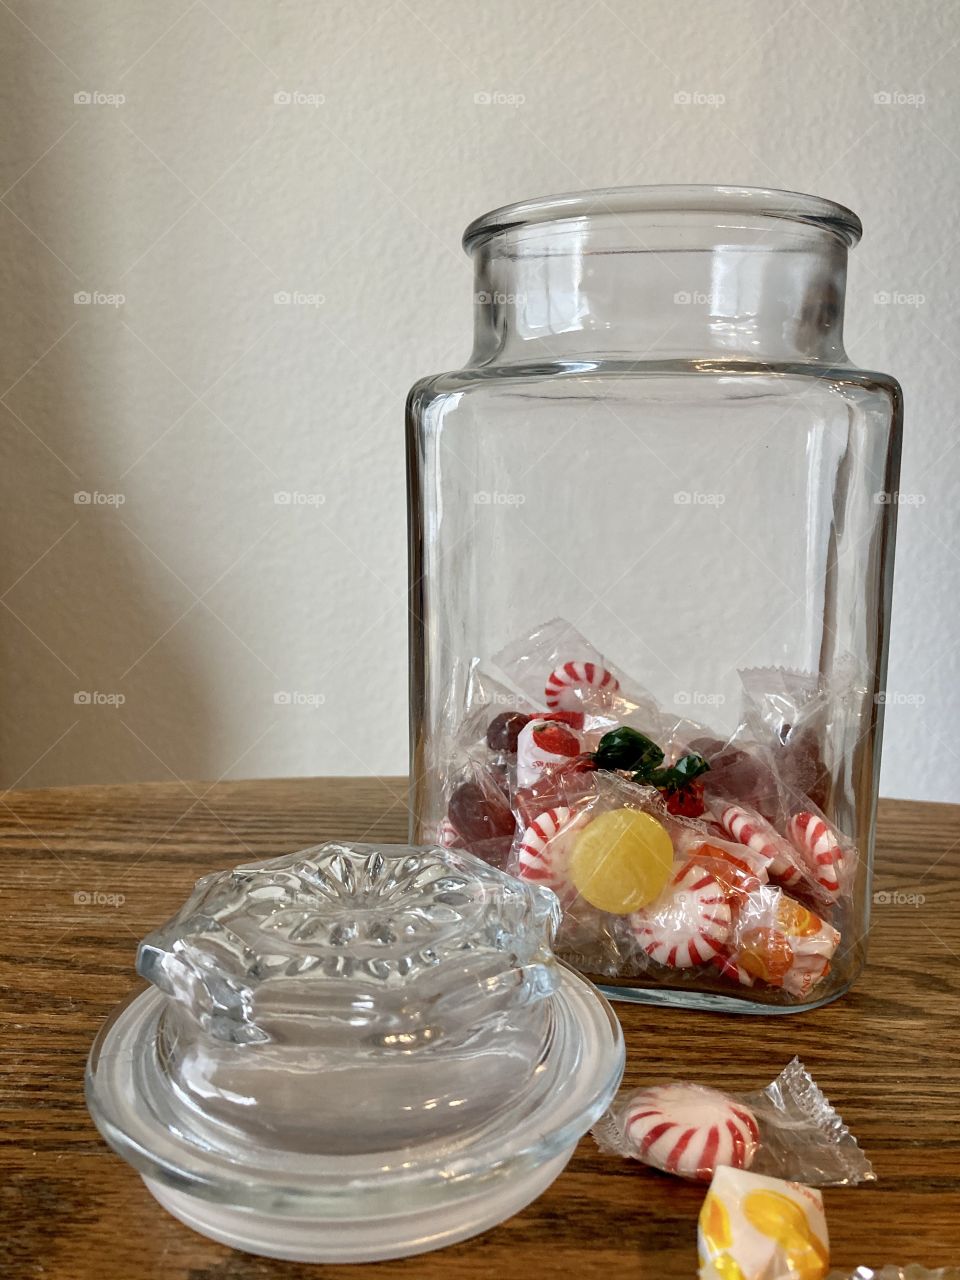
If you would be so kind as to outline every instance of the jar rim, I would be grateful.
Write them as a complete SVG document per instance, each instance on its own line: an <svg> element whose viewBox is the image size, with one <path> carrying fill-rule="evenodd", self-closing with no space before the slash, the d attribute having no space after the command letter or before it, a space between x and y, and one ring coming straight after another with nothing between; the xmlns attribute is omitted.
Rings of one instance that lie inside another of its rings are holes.
<svg viewBox="0 0 960 1280"><path fill-rule="evenodd" d="M848 246L856 245L862 235L862 225L858 216L847 207L822 197L779 189L701 184L682 185L650 185L614 187L544 196L505 205L483 214L468 225L462 237L463 248L469 254L479 242L499 233L529 225L565 220L581 220L605 216L620 217L635 213L710 213L725 217L760 217L799 222L820 227L833 233Z"/></svg>

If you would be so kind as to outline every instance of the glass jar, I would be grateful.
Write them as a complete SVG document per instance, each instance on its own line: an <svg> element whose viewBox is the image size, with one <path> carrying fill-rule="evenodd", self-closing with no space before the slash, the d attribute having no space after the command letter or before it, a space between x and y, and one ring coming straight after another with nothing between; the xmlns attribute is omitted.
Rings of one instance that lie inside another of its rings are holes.
<svg viewBox="0 0 960 1280"><path fill-rule="evenodd" d="M413 841L440 840L552 885L567 909L558 951L624 998L761 1011L814 1007L844 992L863 964L868 923L900 450L901 392L893 377L852 367L841 338L847 257L862 228L852 211L811 195L727 187L649 187L549 197L497 210L470 224L463 239L475 269L473 354L465 368L417 382L408 400ZM667 881L656 857L667 832L674 850ZM539 808L555 817L526 840ZM707 891L690 889L698 871L709 875Z"/></svg>

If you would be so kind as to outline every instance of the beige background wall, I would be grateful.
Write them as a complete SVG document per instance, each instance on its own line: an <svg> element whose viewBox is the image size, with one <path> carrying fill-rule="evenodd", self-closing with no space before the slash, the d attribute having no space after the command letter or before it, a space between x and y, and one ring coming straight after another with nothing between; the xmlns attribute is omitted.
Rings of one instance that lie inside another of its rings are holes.
<svg viewBox="0 0 960 1280"><path fill-rule="evenodd" d="M854 359L899 375L909 404L901 522L884 780L886 794L960 800L960 605L956 520L960 173L960 18L952 3L849 0L544 0L329 2L309 0L6 0L0 7L5 135L0 176L0 389L0 784L26 786L158 778L403 771L407 759L402 398L417 375L460 363L469 349L470 277L458 240L465 221L500 202L553 191L634 182L728 182L811 190L854 206L867 228L849 280L848 345Z"/></svg>

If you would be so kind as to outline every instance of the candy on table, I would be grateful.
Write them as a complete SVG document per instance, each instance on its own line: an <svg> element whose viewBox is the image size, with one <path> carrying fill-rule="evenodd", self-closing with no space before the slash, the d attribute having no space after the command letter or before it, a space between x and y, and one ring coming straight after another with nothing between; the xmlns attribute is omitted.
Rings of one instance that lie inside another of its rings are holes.
<svg viewBox="0 0 960 1280"><path fill-rule="evenodd" d="M781 891L768 889L752 896L737 913L731 947L731 963L753 977L798 997L805 997L829 973L831 960L840 941L840 933L810 910Z"/></svg>
<svg viewBox="0 0 960 1280"><path fill-rule="evenodd" d="M655 900L664 889L672 871L674 854L671 838L664 825L647 812L626 808L605 811L594 818L582 830L575 841L570 858L570 879L580 896L592 906L615 915L628 915Z"/></svg>
<svg viewBox="0 0 960 1280"><path fill-rule="evenodd" d="M674 968L686 968L708 962L723 954L730 935L732 914L724 887L714 874L693 858L677 872L664 894L648 908L630 917L630 926L646 954L662 965Z"/></svg>
<svg viewBox="0 0 960 1280"><path fill-rule="evenodd" d="M621 1119L622 1131L631 1156L665 1172L692 1179L708 1181L719 1166L750 1167L759 1145L759 1131L756 1118L750 1109L714 1089L694 1084L674 1083L641 1090L630 1097Z"/></svg>
<svg viewBox="0 0 960 1280"><path fill-rule="evenodd" d="M699 1280L824 1280L829 1266L829 1241L821 1192L802 1184L756 1174L743 1168L723 1167L716 1170L700 1212L698 1226Z"/></svg>
<svg viewBox="0 0 960 1280"><path fill-rule="evenodd" d="M581 753L581 741L576 732L565 724L533 717L520 731L517 742L517 785L521 788L530 786L547 771L566 764Z"/></svg>
<svg viewBox="0 0 960 1280"><path fill-rule="evenodd" d="M787 828L788 837L819 886L831 897L836 897L840 891L840 873L843 861L843 850L834 832L823 819L808 811L802 811L795 814L789 821Z"/></svg>
<svg viewBox="0 0 960 1280"><path fill-rule="evenodd" d="M787 887L792 887L802 880L802 875L789 851L789 846L780 837L772 825L756 813L738 805L727 805L722 808L718 820L721 827L732 839L760 853L769 860L769 874Z"/></svg>
<svg viewBox="0 0 960 1280"><path fill-rule="evenodd" d="M590 662L581 663L567 662L557 667L547 679L544 695L547 707L552 710L563 709L575 711L582 709L583 701L577 695L577 691L591 690L601 694L612 694L619 690L619 681L603 666Z"/></svg>

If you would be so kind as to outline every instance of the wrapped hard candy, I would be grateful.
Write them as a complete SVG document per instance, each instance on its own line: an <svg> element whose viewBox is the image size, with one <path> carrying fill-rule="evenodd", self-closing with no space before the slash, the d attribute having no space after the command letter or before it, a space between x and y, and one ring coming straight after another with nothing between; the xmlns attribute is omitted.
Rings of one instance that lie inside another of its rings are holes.
<svg viewBox="0 0 960 1280"><path fill-rule="evenodd" d="M709 1181L718 1167L748 1168L754 1159L759 1143L759 1130L756 1118L749 1108L714 1089L694 1084L674 1083L641 1090L632 1095L622 1117L622 1128L630 1155L665 1172L700 1181Z"/></svg>
<svg viewBox="0 0 960 1280"><path fill-rule="evenodd" d="M630 925L642 949L653 960L666 967L683 969L713 961L725 952L730 936L732 915L724 885L711 871L693 858L677 872L664 894L648 908L631 916Z"/></svg>
<svg viewBox="0 0 960 1280"><path fill-rule="evenodd" d="M524 788L533 784L548 771L568 764L581 754L581 739L574 729L562 723L533 717L520 731L517 740L517 787Z"/></svg>

